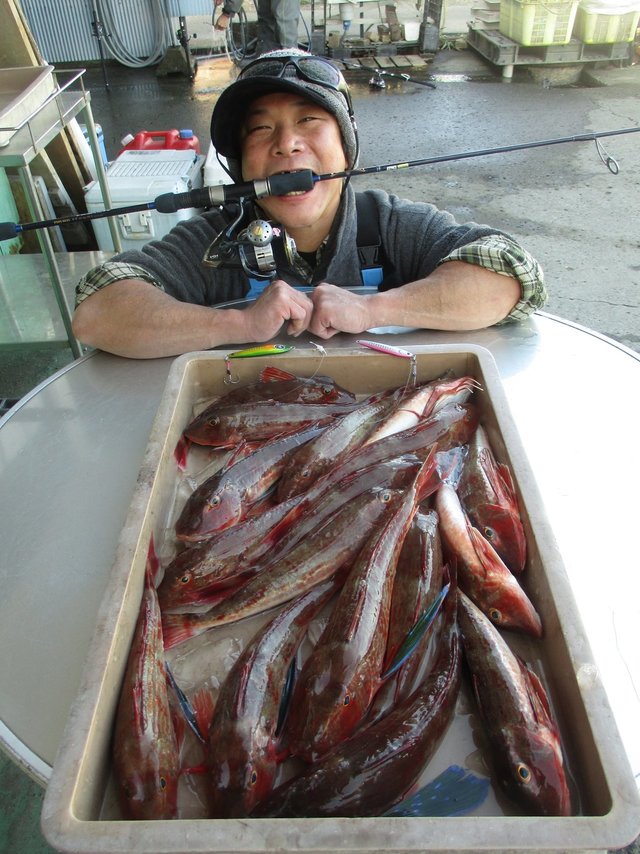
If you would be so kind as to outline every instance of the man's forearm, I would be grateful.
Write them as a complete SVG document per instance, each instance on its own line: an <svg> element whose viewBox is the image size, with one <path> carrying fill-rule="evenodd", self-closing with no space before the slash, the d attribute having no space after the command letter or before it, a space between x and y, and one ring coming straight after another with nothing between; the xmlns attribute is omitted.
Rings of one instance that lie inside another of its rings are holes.
<svg viewBox="0 0 640 854"><path fill-rule="evenodd" d="M371 309L374 316L374 326L396 325L455 331L485 328L499 322L507 317L521 297L520 283L515 279L475 265L452 261L441 265L428 278L373 296Z"/></svg>
<svg viewBox="0 0 640 854"><path fill-rule="evenodd" d="M146 282L123 280L109 285L86 299L77 307L73 319L73 331L77 338L85 344L123 356L134 358L150 358L175 355L243 340L241 311L228 309L222 310L180 302Z"/></svg>

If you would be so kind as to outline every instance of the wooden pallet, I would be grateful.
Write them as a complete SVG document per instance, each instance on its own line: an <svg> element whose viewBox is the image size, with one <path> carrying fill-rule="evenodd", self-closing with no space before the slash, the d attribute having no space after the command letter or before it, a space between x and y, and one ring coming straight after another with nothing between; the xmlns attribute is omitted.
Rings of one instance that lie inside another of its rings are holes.
<svg viewBox="0 0 640 854"><path fill-rule="evenodd" d="M557 65L612 60L624 60L630 57L631 43L626 42L596 45L586 44L574 37L566 45L525 46L513 41L498 31L478 28L470 24L466 42L485 58L495 65L501 66L553 64Z"/></svg>

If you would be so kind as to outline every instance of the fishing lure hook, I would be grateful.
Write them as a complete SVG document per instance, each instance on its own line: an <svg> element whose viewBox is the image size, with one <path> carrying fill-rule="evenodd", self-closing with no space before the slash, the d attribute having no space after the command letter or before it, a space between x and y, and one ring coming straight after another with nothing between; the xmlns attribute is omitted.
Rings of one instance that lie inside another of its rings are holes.
<svg viewBox="0 0 640 854"><path fill-rule="evenodd" d="M612 174L617 175L619 172L619 165L615 158L611 157L606 150L598 138L595 138L594 140L599 157Z"/></svg>
<svg viewBox="0 0 640 854"><path fill-rule="evenodd" d="M415 354L407 350L390 345L367 340L360 339L355 342L360 345L381 353L407 359L411 361L410 368L410 375L406 385L412 384L415 385L417 381L417 360Z"/></svg>

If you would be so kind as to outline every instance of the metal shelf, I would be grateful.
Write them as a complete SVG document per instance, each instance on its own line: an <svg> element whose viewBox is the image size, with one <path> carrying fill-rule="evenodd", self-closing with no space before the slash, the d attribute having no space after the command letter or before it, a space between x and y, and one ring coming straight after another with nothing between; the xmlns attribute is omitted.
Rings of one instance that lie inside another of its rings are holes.
<svg viewBox="0 0 640 854"><path fill-rule="evenodd" d="M75 69L62 72L55 72L57 86L54 92L31 114L18 127L2 129L15 132L8 144L0 149L0 167L17 169L24 188L33 221L43 221L45 217L29 165L67 126L77 116L82 114L86 125L105 208L110 209L112 205L90 103L90 94L84 87L82 79L85 69ZM48 230L43 228L37 230L37 235L48 270L51 283L72 353L76 358L83 355L82 347L73 334L71 323L71 313L63 281ZM116 252L122 251L119 233L110 218L109 223ZM79 83L80 89L69 89L74 83ZM64 82L60 82L59 75L66 75Z"/></svg>

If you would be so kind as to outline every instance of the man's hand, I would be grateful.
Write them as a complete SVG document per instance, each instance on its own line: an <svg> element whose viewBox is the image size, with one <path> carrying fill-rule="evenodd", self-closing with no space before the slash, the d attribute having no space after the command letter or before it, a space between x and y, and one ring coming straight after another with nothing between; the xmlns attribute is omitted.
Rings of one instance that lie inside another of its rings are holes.
<svg viewBox="0 0 640 854"><path fill-rule="evenodd" d="M313 310L313 304L307 294L296 290L280 279L268 285L258 299L242 312L246 323L246 334L243 340L261 342L272 339L279 331L283 323L288 321L287 330L288 335L296 336L308 328Z"/></svg>
<svg viewBox="0 0 640 854"><path fill-rule="evenodd" d="M214 29L218 31L224 31L228 28L231 21L231 16L227 15L226 13L222 12L219 16L214 25Z"/></svg>
<svg viewBox="0 0 640 854"><path fill-rule="evenodd" d="M309 296L313 304L313 313L307 329L319 337L327 339L339 332L344 332L356 334L364 331L372 325L366 296L355 294L345 289L326 283L317 286Z"/></svg>

